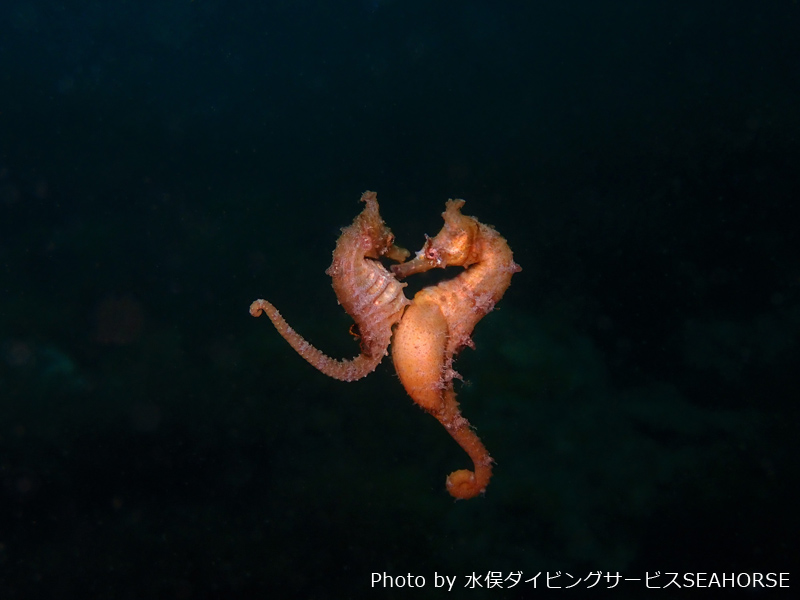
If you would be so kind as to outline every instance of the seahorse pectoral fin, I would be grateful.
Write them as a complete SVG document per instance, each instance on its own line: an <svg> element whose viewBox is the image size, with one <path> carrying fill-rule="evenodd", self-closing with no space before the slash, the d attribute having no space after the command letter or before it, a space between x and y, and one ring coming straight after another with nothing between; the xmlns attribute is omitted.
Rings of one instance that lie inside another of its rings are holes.
<svg viewBox="0 0 800 600"><path fill-rule="evenodd" d="M443 405L443 374L447 336L447 323L438 305L421 300L417 297L406 310L401 321L395 329L392 345L392 355L396 371L409 396L421 407L434 414L442 413Z"/></svg>

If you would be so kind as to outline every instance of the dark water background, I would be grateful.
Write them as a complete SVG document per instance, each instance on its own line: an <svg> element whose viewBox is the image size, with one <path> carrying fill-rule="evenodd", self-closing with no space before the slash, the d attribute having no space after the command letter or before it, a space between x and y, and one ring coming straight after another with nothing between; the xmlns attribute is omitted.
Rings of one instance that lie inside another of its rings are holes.
<svg viewBox="0 0 800 600"><path fill-rule="evenodd" d="M632 578L676 572L787 572L798 566L798 389L800 385L800 6L799 2L463 1L9 0L0 4L0 598L342 598L379 594L369 585L372 572L427 577L419 597L438 596L433 572L458 577L458 597L521 598L540 595L542 582L464 591L467 575L561 572L564 587L596 570ZM410 403L388 360L370 377L350 385L325 378L296 356L265 319L253 320L246 311L254 298L268 297L306 338L336 357L358 352L324 272L340 228L352 222L364 189L378 190L383 215L404 245L416 249L439 228L446 198L466 198L466 212L498 227L523 267L499 307L475 328L476 348L459 357L461 406L498 462L486 497L455 503L444 490L445 475L470 463L439 424ZM637 598L646 592L643 582L621 582L613 596ZM604 597L605 580L585 595Z"/></svg>

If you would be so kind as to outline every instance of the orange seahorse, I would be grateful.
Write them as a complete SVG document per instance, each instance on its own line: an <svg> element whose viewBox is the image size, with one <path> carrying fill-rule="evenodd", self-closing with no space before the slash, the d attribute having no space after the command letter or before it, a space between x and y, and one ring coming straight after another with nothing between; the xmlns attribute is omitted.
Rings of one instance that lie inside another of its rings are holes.
<svg viewBox="0 0 800 600"><path fill-rule="evenodd" d="M491 227L460 213L464 200L448 200L444 214L445 225L436 237L427 239L423 248L412 261L391 267L398 279L435 268L459 266L467 269L453 278L423 289L417 293L395 330L392 354L396 371L407 392L415 402L439 420L474 462L474 472L463 468L448 475L446 486L451 495L460 499L472 498L484 491L491 477L493 461L480 439L460 412L452 380L459 376L453 368L454 355L465 346L475 347L470 336L477 322L490 311L503 296L511 281L511 277L522 269L513 261L513 254L505 239Z"/></svg>
<svg viewBox="0 0 800 600"><path fill-rule="evenodd" d="M261 298L250 305L250 314L256 317L265 312L278 331L303 358L326 375L344 381L353 381L364 377L374 370L388 352L393 327L400 319L409 302L402 291L406 283L401 283L377 260L383 256L402 263L409 255L408 251L395 245L393 234L380 216L376 193L367 190L360 199L367 205L350 226L343 228L333 254L333 262L326 272L332 279L332 284L339 303L354 320L360 336L361 354L350 360L335 360L317 349L291 328L275 307Z"/></svg>

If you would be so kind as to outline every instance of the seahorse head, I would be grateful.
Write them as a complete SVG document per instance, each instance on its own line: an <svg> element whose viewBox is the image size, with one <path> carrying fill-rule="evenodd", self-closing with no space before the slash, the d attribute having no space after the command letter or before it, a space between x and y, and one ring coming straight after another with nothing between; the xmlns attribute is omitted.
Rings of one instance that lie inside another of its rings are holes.
<svg viewBox="0 0 800 600"><path fill-rule="evenodd" d="M422 251L427 259L443 266L461 266L466 267L478 261L480 256L480 248L476 241L479 231L479 223L473 218L461 214L461 208L464 204L464 200L448 200L443 216L445 221L443 229L433 238L428 239Z"/></svg>

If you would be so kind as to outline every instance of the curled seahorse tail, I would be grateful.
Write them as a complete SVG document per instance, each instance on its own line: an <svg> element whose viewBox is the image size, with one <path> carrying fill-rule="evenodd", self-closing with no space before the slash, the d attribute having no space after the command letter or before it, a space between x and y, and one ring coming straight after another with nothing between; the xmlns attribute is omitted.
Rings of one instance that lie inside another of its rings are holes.
<svg viewBox="0 0 800 600"><path fill-rule="evenodd" d="M263 312L267 315L279 333L295 350L302 357L310 364L326 375L342 381L354 381L364 377L373 371L381 361L383 354L372 357L361 354L350 360L337 360L328 356L308 342L292 328L288 324L274 305L262 298L253 302L250 307L250 314L255 317L259 317Z"/></svg>
<svg viewBox="0 0 800 600"><path fill-rule="evenodd" d="M456 499L470 499L483 493L488 485L492 475L492 460L480 439L470 427L464 418L465 425L457 431L451 431L453 436L463 449L467 451L474 463L474 471L464 469L455 471L448 476L446 482L446 487L449 493Z"/></svg>
<svg viewBox="0 0 800 600"><path fill-rule="evenodd" d="M488 485L492 475L492 467L493 461L482 441L470 425L469 421L459 413L452 382L450 382L444 393L446 411L438 418L455 440L469 456L473 462L474 471L464 469L455 471L448 476L446 483L446 488L451 495L458 499L470 499L483 493Z"/></svg>
<svg viewBox="0 0 800 600"><path fill-rule="evenodd" d="M448 476L446 482L446 487L451 496L457 499L470 499L479 495L484 492L488 484L491 474L491 468L488 474L480 477L475 472L465 469L455 471Z"/></svg>

